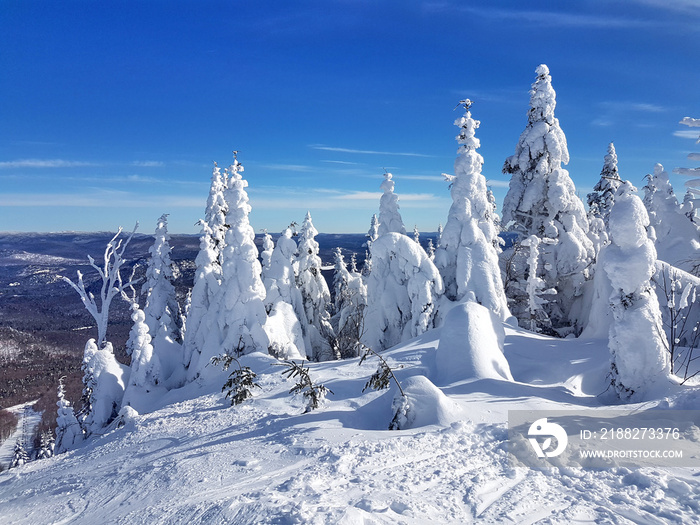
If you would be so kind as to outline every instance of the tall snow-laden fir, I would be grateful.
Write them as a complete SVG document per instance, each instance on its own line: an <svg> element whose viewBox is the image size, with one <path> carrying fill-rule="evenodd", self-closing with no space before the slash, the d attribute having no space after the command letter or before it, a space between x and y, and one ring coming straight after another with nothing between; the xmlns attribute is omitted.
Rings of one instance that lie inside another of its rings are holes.
<svg viewBox="0 0 700 525"><path fill-rule="evenodd" d="M29 455L26 451L21 441L17 440L15 444L13 455L11 462L9 467L10 469L22 466L26 463L30 461Z"/></svg>
<svg viewBox="0 0 700 525"><path fill-rule="evenodd" d="M193 287L191 293L190 307L187 317L187 329L184 336L183 347L183 363L188 369L193 359L197 359L203 348L204 341L210 330L211 316L206 316L221 284L221 273L222 253L225 243L225 234L228 227L226 223L226 215L228 211L228 205L224 198L224 192L228 184L227 177L222 176L220 169L215 161L212 174L209 194L205 211L205 218L199 221L201 227L200 234L200 249L195 261L196 267ZM194 377L188 372L188 380Z"/></svg>
<svg viewBox="0 0 700 525"><path fill-rule="evenodd" d="M489 199L485 178L481 173L484 158L475 150L481 145L474 132L479 126L480 122L472 118L470 112L471 100L461 101L465 109L465 114L454 122L460 129L457 139L459 145L451 185L452 204L449 211L448 219L435 252L435 264L439 270L444 283L445 295L451 301L474 301L486 307L504 320L510 317L498 263L498 255L494 241L498 234L493 219L493 206Z"/></svg>
<svg viewBox="0 0 700 525"><path fill-rule="evenodd" d="M185 371L181 340L181 313L172 279L172 264L170 256L171 248L169 242L170 237L167 230L167 213L159 218L156 226L154 243L149 250L150 256L146 273L146 280L142 287L142 293L146 295L146 302L142 312L149 331L154 356L159 364L159 374L162 381L169 387L181 386L185 378Z"/></svg>
<svg viewBox="0 0 700 525"><path fill-rule="evenodd" d="M143 410L139 403L145 393L152 392L161 381L161 365L159 357L154 353L154 349L151 343L151 337L144 313L139 307L137 302L133 300L131 317L133 324L127 344L127 351L131 356L131 364L129 377L122 401L122 406L132 406L139 412Z"/></svg>
<svg viewBox="0 0 700 525"><path fill-rule="evenodd" d="M302 297L307 325L305 331L310 348L306 350L314 360L327 360L335 357L329 342L329 337L332 337L332 329L329 309L331 302L330 292L326 281L321 272L322 261L319 255L319 246L315 238L318 233L312 222L311 215L308 211L299 232L298 251L296 262L297 273L296 282Z"/></svg>
<svg viewBox="0 0 700 525"><path fill-rule="evenodd" d="M236 158L230 169L231 176L224 194L226 204L228 208L225 246L222 256L222 269L221 284L207 312L209 319L209 329L201 353L193 357L188 374L189 379L210 369L210 374L219 374L213 367L206 368L212 358L223 353L231 354L257 352L268 352L269 340L263 328L267 318L264 304L265 290L261 277L261 267L258 257L258 250L254 242L255 234L249 222L249 215L251 208L246 190L248 183L242 176L243 167Z"/></svg>
<svg viewBox="0 0 700 525"><path fill-rule="evenodd" d="M664 341L664 333L658 300L650 281L655 269L656 251L648 234L649 218L642 202L635 193L636 189L628 182L624 182L619 188L609 216L611 244L603 248L599 262L612 287L609 302L613 316L609 334L609 347L611 355L611 384L621 398L640 401L657 387L663 387L668 384L670 373L670 364Z"/></svg>
<svg viewBox="0 0 700 525"><path fill-rule="evenodd" d="M613 142L610 141L607 153L604 159L604 164L600 175L600 179L593 188L593 192L588 194L587 198L590 212L594 215L603 219L607 227L608 217L614 201L614 196L622 182L618 170L618 160L615 148Z"/></svg>
<svg viewBox="0 0 700 525"><path fill-rule="evenodd" d="M378 235L380 236L390 232L394 232L402 234L406 234L406 230L399 210L398 195L394 193L395 182L391 173L385 172L383 181L380 186L383 191L380 201Z"/></svg>
<svg viewBox="0 0 700 525"><path fill-rule="evenodd" d="M301 293L297 287L294 264L297 248L290 228L286 228L279 237L270 257L268 270L266 270L264 283L266 292L264 303L268 318L265 324L265 330L269 339L270 352L277 357L284 359L294 359L306 357L306 334L305 330L308 324Z"/></svg>
<svg viewBox="0 0 700 525"><path fill-rule="evenodd" d="M650 224L654 228L655 238L655 245L658 258L686 271L697 274L700 269L700 231L695 223L685 214L676 197L668 175L661 164L655 164L654 173L646 176L647 183L644 189L645 195L643 201L648 213Z"/></svg>
<svg viewBox="0 0 700 525"><path fill-rule="evenodd" d="M358 273L349 271L346 265L340 248L336 248L334 252L335 271L333 284L334 288L334 313L331 319L334 337L331 342L331 346L335 355L339 358L359 357L361 339L365 331L365 326L367 302L367 289L362 276Z"/></svg>
<svg viewBox="0 0 700 525"><path fill-rule="evenodd" d="M566 139L554 114L556 99L547 65L540 65L536 70L537 78L530 92L530 108L528 112L528 123L520 138L514 154L505 161L503 173L511 175L509 189L504 200L502 222L508 230L520 234L521 238L536 234L542 241L538 270L547 287L555 289L557 293L545 306L548 315L560 335L582 329L575 303L582 294L584 282L589 278L589 269L594 256L594 248L587 236L589 227L586 212L568 172L561 166L569 161ZM526 267L524 256L514 258L511 279L524 283ZM521 322L530 314L514 305L514 313ZM510 249L503 253L505 261L514 255Z"/></svg>
<svg viewBox="0 0 700 525"><path fill-rule="evenodd" d="M443 292L443 284L438 270L422 248L414 241L407 236L392 231L379 237L371 246L372 269L367 281L367 305L362 342L372 350L379 351L421 334L435 327L437 301Z"/></svg>

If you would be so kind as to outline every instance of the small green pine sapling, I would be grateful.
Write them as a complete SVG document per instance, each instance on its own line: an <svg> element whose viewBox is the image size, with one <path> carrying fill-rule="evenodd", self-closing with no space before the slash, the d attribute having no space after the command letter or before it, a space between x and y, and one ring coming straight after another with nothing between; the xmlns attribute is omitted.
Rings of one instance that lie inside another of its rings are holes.
<svg viewBox="0 0 700 525"><path fill-rule="evenodd" d="M359 363L360 366L371 355L376 356L379 360L379 364L377 369L364 386L362 393L368 388L376 390L381 390L389 387L392 380L394 381L400 393L400 397L395 398L392 404L392 411L394 415L389 426L389 430L398 430L406 428L411 419L411 409L409 399L395 375L392 369L383 357L369 347L363 346L363 353Z"/></svg>
<svg viewBox="0 0 700 525"><path fill-rule="evenodd" d="M286 360L279 366L284 366L287 368L281 373L289 379L294 378L298 378L296 384L288 393L293 394L301 392L307 403L304 413L307 413L320 407L325 398L328 393L333 394L332 390L321 384L314 384L310 377L308 367L304 368L304 363L298 363L292 360Z"/></svg>
<svg viewBox="0 0 700 525"><path fill-rule="evenodd" d="M231 406L240 404L249 398L253 396L252 391L253 387L262 388L253 380L258 376L247 366L243 367L238 359L232 355L228 354L212 357L211 363L217 366L223 363L223 370L228 370L234 360L238 368L232 371L222 388L222 392L226 391L226 398L231 398Z"/></svg>

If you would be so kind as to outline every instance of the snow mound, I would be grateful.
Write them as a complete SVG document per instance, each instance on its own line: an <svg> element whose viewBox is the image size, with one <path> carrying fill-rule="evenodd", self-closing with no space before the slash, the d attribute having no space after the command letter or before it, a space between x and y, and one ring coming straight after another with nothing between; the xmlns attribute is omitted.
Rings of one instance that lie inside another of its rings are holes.
<svg viewBox="0 0 700 525"><path fill-rule="evenodd" d="M501 320L485 307L473 302L467 302L454 306L445 318L438 347L436 353L436 364L438 384L447 384L459 380L488 378L493 379L513 380L508 363L503 353L505 333Z"/></svg>
<svg viewBox="0 0 700 525"><path fill-rule="evenodd" d="M454 422L465 419L464 411L455 402L451 400L436 386L426 377L422 375L417 375L404 380L402 386L408 400L408 408L405 424L401 426L402 429L423 427L430 425L450 426ZM396 406L402 396L398 392L393 401Z"/></svg>

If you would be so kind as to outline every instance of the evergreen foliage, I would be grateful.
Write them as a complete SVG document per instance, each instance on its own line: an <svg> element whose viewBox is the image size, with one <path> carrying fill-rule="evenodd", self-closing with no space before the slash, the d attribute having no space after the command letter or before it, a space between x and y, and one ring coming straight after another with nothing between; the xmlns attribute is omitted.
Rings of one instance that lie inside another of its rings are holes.
<svg viewBox="0 0 700 525"><path fill-rule="evenodd" d="M309 374L309 368L304 366L304 362L298 363L292 360L286 360L279 365L287 368L281 372L289 379L297 379L295 386L288 392L291 394L301 393L306 402L305 413L320 408L328 393L333 394L331 390L322 384L314 384Z"/></svg>
<svg viewBox="0 0 700 525"><path fill-rule="evenodd" d="M231 398L231 406L240 404L253 396L252 388L262 388L254 381L257 376L248 366L242 366L239 360L234 356L230 354L226 354L221 356L216 356L210 361L216 366L221 365L224 371L228 370L231 365L235 362L238 368L234 369L229 376L222 388L222 392L226 392L225 398Z"/></svg>

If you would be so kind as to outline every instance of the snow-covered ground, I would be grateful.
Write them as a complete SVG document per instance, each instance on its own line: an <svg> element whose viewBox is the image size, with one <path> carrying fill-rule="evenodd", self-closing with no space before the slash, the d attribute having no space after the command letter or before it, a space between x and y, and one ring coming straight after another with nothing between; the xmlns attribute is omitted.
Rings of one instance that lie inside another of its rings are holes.
<svg viewBox="0 0 700 525"><path fill-rule="evenodd" d="M507 327L505 353L515 382L489 378L441 384L433 410L424 410L416 421L421 426L401 431L387 431L395 389L361 392L378 362L373 356L358 367L358 359L310 364L311 377L334 391L322 409L304 414L304 399L287 394L294 382L285 379L275 359L256 353L241 359L259 375L254 398L232 408L217 388L192 383L180 390L171 391L146 413L73 451L0 474L0 522L16 524L75 523L314 523L372 524L377 523L700 523L700 468L614 468L596 471L567 468L540 471L510 467L507 454L507 416L512 409L593 409L602 405L609 359L606 340L556 340ZM384 353L403 385L421 392L416 376L436 377L435 357L441 330L434 330ZM689 408L700 399L700 387L686 387L683 393L671 390L666 398L632 406L643 410L659 404Z"/></svg>
<svg viewBox="0 0 700 525"><path fill-rule="evenodd" d="M13 459L15 445L17 441L22 442L28 454L32 452L33 445L32 441L35 429L41 421L41 413L35 411L31 408L37 401L32 401L11 407L6 410L15 414L18 418L18 424L13 434L6 440L0 444L0 465L7 468Z"/></svg>

